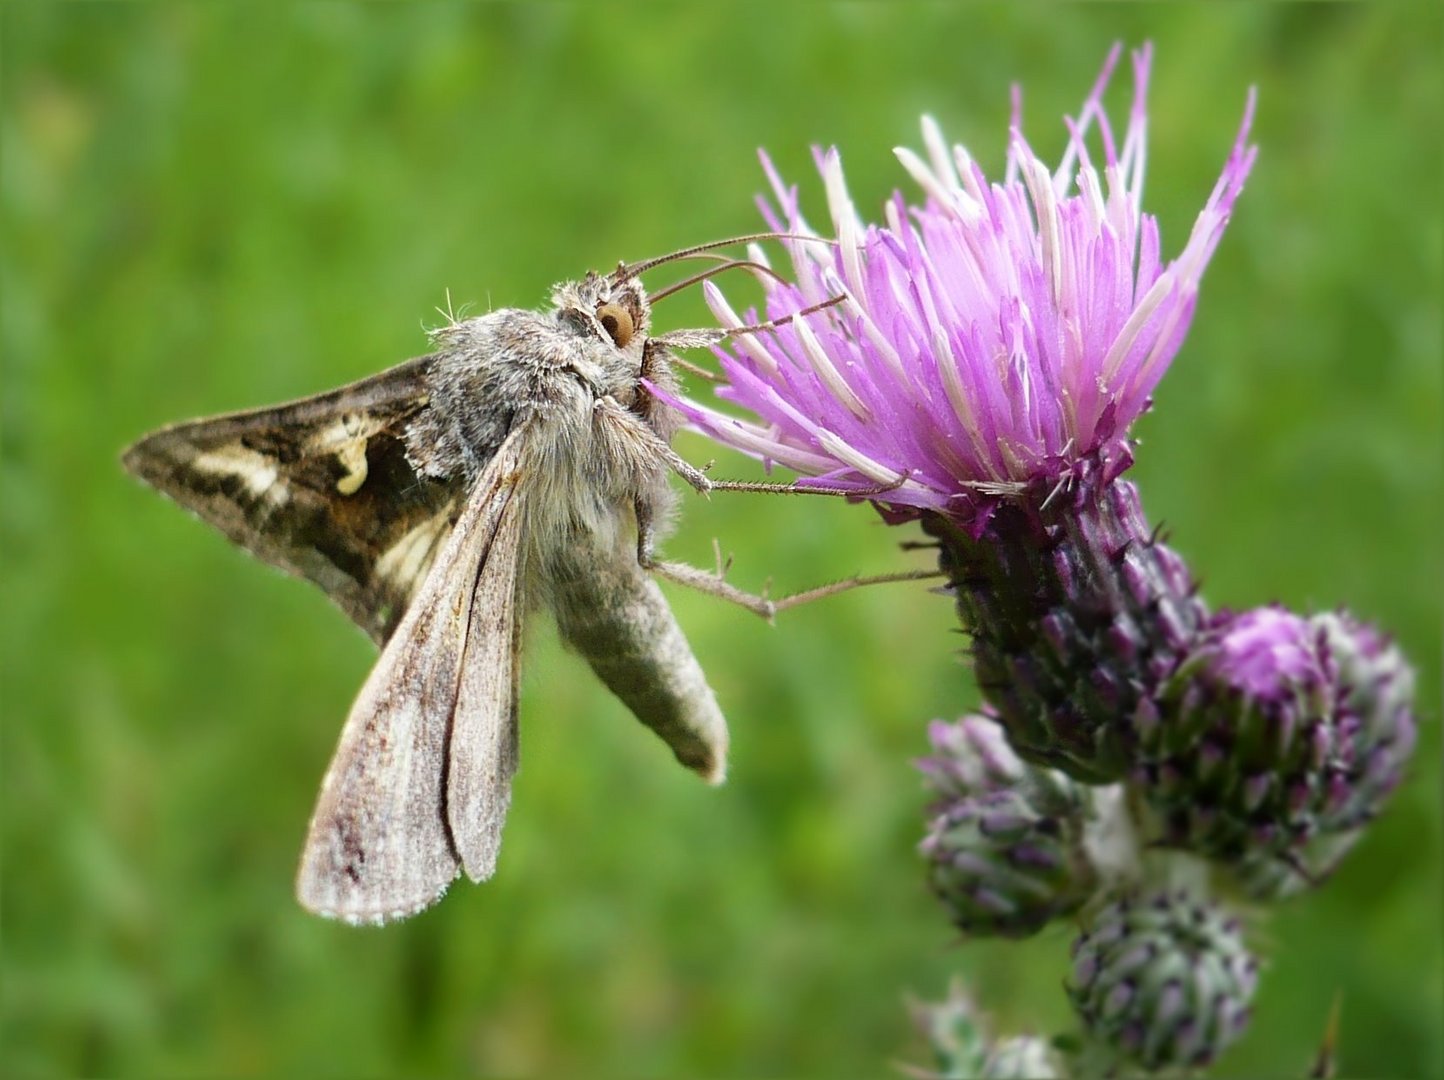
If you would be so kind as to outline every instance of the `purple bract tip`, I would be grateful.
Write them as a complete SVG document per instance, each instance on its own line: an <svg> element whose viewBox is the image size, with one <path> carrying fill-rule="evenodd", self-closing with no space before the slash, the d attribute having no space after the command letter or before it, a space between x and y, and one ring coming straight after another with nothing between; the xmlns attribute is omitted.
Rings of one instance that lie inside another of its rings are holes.
<svg viewBox="0 0 1444 1080"><path fill-rule="evenodd" d="M1259 608L1231 617L1217 643L1211 666L1215 674L1240 691L1256 699L1271 700L1293 695L1299 687L1321 683L1326 677L1315 647L1316 632L1310 620L1276 606Z"/></svg>

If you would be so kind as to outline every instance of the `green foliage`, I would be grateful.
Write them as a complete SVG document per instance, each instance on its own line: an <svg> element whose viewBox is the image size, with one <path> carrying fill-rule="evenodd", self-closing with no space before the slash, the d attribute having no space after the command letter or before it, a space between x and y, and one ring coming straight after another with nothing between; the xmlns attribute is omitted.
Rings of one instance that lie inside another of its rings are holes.
<svg viewBox="0 0 1444 1080"><path fill-rule="evenodd" d="M905 180L890 154L928 109L994 171L1001 165L1010 80L1024 83L1030 139L1050 156L1113 39L1157 41L1148 200L1174 253L1221 166L1250 83L1259 84L1261 159L1204 284L1196 327L1144 423L1134 479L1217 605L1347 606L1392 630L1421 670L1422 736L1413 776L1328 887L1275 909L1252 1034L1220 1063L1224 1075L1299 1074L1314 1057L1334 995L1342 993L1341 1074L1438 1076L1441 1060L1439 657L1441 407L1438 8L1414 6L484 5L7 5L0 9L3 558L3 972L0 1065L7 1074L425 1073L873 1075L910 1056L903 992L935 994L960 970L1004 1031L1063 1025L1066 926L1024 944L955 945L915 856L924 799L909 761L926 750L925 722L975 705L949 603L918 586L880 586L785 614L775 628L701 596L674 602L733 725L731 780L713 791L686 773L540 625L533 634L523 708L523 763L497 881L458 888L432 913L382 932L349 930L302 915L289 888L315 789L372 650L316 592L256 565L120 473L119 448L157 423L316 392L420 352L437 304L538 305L555 279L757 227L755 146L765 145L822 219L808 145L836 142L865 212ZM868 509L813 500L690 497L668 555L706 564L719 536L741 586L789 588L916 563ZM692 294L660 308L665 327L706 318ZM751 462L718 453L717 475L758 475ZM715 450L687 435L678 449L700 463Z"/></svg>

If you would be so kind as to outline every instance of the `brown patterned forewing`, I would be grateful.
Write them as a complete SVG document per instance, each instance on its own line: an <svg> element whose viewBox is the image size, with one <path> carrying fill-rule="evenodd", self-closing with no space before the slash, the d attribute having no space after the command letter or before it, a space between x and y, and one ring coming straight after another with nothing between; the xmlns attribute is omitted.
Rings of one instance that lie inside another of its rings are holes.
<svg viewBox="0 0 1444 1080"><path fill-rule="evenodd" d="M406 428L429 407L425 376L433 357L426 356L331 392L275 407L180 423L148 435L124 453L125 467L265 561L316 583L379 644L389 638L451 529L460 494L460 482L422 478L407 460Z"/></svg>

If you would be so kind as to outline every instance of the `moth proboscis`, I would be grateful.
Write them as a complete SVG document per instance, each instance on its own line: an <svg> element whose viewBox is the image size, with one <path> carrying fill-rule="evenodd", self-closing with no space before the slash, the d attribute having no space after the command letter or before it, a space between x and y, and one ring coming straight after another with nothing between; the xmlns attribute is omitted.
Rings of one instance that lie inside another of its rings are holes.
<svg viewBox="0 0 1444 1080"><path fill-rule="evenodd" d="M276 407L177 424L144 437L123 455L126 467L263 560L317 584L383 649L345 723L311 821L298 876L297 897L308 910L360 924L407 917L434 903L462 870L475 882L493 874L517 759L517 677L523 622L535 606L553 611L563 640L586 659L607 686L691 768L715 784L724 777L728 735L721 709L650 571L660 570L770 614L773 605L734 590L716 576L654 561L656 530L672 510L671 471L705 493L713 484L669 447L680 418L651 392L674 387L670 349L715 343L729 332L705 329L649 336L650 304L639 275L661 263L760 236L705 245L556 287L550 311L503 309L433 330L433 352L346 387Z"/></svg>

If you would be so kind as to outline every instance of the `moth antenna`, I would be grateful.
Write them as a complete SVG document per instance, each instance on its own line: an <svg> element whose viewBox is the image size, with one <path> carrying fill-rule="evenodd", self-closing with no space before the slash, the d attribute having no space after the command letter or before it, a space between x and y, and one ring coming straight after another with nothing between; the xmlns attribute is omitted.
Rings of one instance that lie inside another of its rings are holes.
<svg viewBox="0 0 1444 1080"><path fill-rule="evenodd" d="M663 299L680 291L719 275L728 270L741 268L748 269L769 277L781 284L787 284L786 280L769 266L752 260L728 259L720 264L709 268L670 285L649 296L649 302L654 304Z"/></svg>
<svg viewBox="0 0 1444 1080"><path fill-rule="evenodd" d="M633 264L621 263L613 275L614 285L668 262L689 258L723 247L766 240L796 240L838 246L836 240L813 235L773 232L743 235L697 245Z"/></svg>
<svg viewBox="0 0 1444 1080"><path fill-rule="evenodd" d="M751 333L778 328L784 324L840 304L846 300L846 294L837 294L829 299L802 309L794 313L761 323L745 325L721 332L720 341L740 334Z"/></svg>

